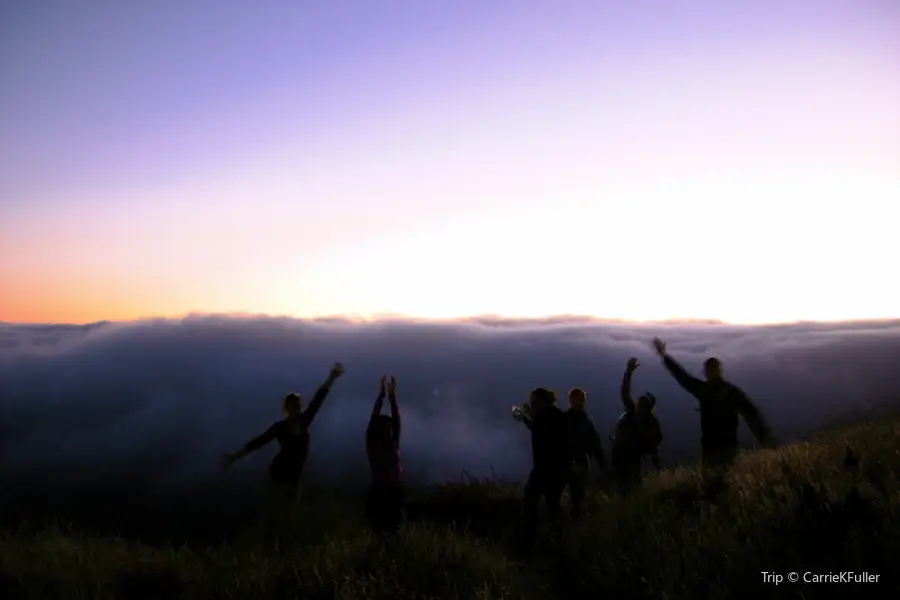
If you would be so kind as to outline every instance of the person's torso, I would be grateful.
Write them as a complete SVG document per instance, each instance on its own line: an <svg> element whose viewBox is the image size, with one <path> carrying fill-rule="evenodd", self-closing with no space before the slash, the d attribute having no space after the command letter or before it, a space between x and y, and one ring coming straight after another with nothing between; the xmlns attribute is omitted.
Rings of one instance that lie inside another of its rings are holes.
<svg viewBox="0 0 900 600"><path fill-rule="evenodd" d="M399 445L391 441L387 443L367 442L367 451L370 467L371 478L373 483L401 483L403 479L402 461L400 454Z"/></svg>
<svg viewBox="0 0 900 600"><path fill-rule="evenodd" d="M633 412L626 412L621 415L616 427L613 442L613 451L619 453L640 454L640 445L639 424Z"/></svg>
<svg viewBox="0 0 900 600"><path fill-rule="evenodd" d="M280 450L273 460L270 470L285 476L298 476L302 471L308 455L310 435L307 423L301 422L298 428L293 427L285 421L281 421L276 437Z"/></svg>
<svg viewBox="0 0 900 600"><path fill-rule="evenodd" d="M653 412L641 415L627 412L622 414L617 424L613 445L613 450L620 453L648 454L656 450L661 440L660 424Z"/></svg>
<svg viewBox="0 0 900 600"><path fill-rule="evenodd" d="M590 463L590 456L592 449L592 437L595 433L589 416L583 411L570 409L567 413L567 417L569 420L569 443L573 461L580 463Z"/></svg>
<svg viewBox="0 0 900 600"><path fill-rule="evenodd" d="M700 399L701 427L704 439L711 441L731 442L736 441L739 422L738 408L736 398L738 391L730 384L726 382L707 383Z"/></svg>
<svg viewBox="0 0 900 600"><path fill-rule="evenodd" d="M535 418L532 425L532 446L534 467L540 469L560 469L565 467L570 455L570 450L568 446L568 426L566 415L557 407L553 406L547 409Z"/></svg>

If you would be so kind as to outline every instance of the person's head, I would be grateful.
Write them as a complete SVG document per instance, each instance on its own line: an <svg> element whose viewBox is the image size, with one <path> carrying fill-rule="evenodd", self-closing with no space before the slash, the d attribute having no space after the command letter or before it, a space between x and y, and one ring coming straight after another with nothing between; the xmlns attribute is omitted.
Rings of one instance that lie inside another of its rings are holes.
<svg viewBox="0 0 900 600"><path fill-rule="evenodd" d="M582 411L585 409L586 401L586 393L583 389L575 388L569 391L568 397L569 409L571 410Z"/></svg>
<svg viewBox="0 0 900 600"><path fill-rule="evenodd" d="M285 416L290 419L299 417L302 413L302 397L297 393L290 393L285 396L282 401L282 409Z"/></svg>
<svg viewBox="0 0 900 600"><path fill-rule="evenodd" d="M638 413L642 415L650 413L654 410L656 401L654 395L648 392L642 395L638 400L636 409Z"/></svg>
<svg viewBox="0 0 900 600"><path fill-rule="evenodd" d="M531 404L533 414L539 414L548 408L556 404L556 393L545 388L537 388L531 392L530 399L530 406Z"/></svg>
<svg viewBox="0 0 900 600"><path fill-rule="evenodd" d="M704 363L704 374L707 381L719 381L723 379L723 367L721 362L718 358L710 357Z"/></svg>

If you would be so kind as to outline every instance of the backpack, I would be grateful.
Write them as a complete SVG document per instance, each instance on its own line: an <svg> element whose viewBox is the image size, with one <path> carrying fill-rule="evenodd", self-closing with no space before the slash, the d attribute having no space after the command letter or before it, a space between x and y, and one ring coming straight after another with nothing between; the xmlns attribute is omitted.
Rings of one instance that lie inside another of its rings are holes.
<svg viewBox="0 0 900 600"><path fill-rule="evenodd" d="M640 440L641 455L650 454L656 451L661 444L663 437L660 423L657 417L652 413L645 416L643 421L637 434ZM632 433L629 429L634 425L632 414L625 412L620 417L616 425L613 441L623 435L628 435Z"/></svg>

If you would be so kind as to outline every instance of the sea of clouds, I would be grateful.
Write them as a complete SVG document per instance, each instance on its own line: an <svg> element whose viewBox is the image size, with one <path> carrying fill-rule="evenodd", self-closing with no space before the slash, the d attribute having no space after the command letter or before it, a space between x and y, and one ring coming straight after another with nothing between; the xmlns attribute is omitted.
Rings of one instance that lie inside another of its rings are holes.
<svg viewBox="0 0 900 600"><path fill-rule="evenodd" d="M382 374L397 376L403 423L402 453L410 482L423 484L457 479L463 474L520 481L530 466L529 434L510 417L509 405L526 401L530 389L543 385L563 393L574 385L588 390L589 409L605 439L621 411L618 390L626 360L635 355L643 363L635 376L635 392L652 391L658 398L658 413L665 429L664 460L671 464L697 457L699 426L694 400L675 385L651 350L650 341L657 335L667 341L671 354L695 374L708 355L723 359L727 377L746 391L766 413L780 441L798 438L836 417L866 411L872 404L895 400L900 377L900 321L748 327L701 324L634 325L569 318L534 321L483 319L455 322L304 320L268 317L194 316L183 319L86 325L0 325L0 489L9 492L47 483L121 485L139 489L188 491L201 485L260 482L277 447L266 447L225 473L219 467L218 458L261 432L280 417L280 400L287 391L299 391L308 401L335 360L347 367L313 425L308 478L321 483L363 483L368 476L362 436ZM753 441L742 424L742 440Z"/></svg>

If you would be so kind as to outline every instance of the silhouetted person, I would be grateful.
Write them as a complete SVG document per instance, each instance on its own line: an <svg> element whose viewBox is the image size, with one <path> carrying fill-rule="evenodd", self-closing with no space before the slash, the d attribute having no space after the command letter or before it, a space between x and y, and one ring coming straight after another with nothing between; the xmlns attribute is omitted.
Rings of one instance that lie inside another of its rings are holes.
<svg viewBox="0 0 900 600"><path fill-rule="evenodd" d="M371 471L371 483L367 504L367 512L372 529L379 532L396 531L401 523L404 496L403 473L399 447L401 428L400 414L396 398L396 379L392 376L386 390L385 378L381 377L379 394L376 399L366 433L366 449ZM391 416L382 415L381 411L386 393L390 404Z"/></svg>
<svg viewBox="0 0 900 600"><path fill-rule="evenodd" d="M558 527L561 514L561 497L565 486L571 456L568 437L568 420L565 413L556 406L556 393L544 388L537 388L530 394L530 411L520 413L523 422L531 432L533 467L526 484L523 498L524 540L526 547L532 547L536 540L538 521L538 506L542 496L545 500L551 522Z"/></svg>
<svg viewBox="0 0 900 600"><path fill-rule="evenodd" d="M704 467L717 469L730 467L737 454L738 442L739 415L743 417L752 433L761 444L767 447L773 444L771 431L763 414L742 390L724 379L722 364L717 358L709 358L704 363L705 381L689 375L678 363L667 354L665 343L655 337L653 344L665 367L680 385L698 400L701 419L701 433L702 460Z"/></svg>
<svg viewBox="0 0 900 600"><path fill-rule="evenodd" d="M572 451L570 468L567 483L569 488L571 504L570 510L573 519L578 519L582 516L583 504L585 498L587 480L592 470L592 459L596 459L597 464L601 470L605 471L606 463L600 437L593 421L586 411L586 394L583 389L575 388L568 393L569 408L566 414L569 420L570 447Z"/></svg>
<svg viewBox="0 0 900 600"><path fill-rule="evenodd" d="M612 464L620 490L627 492L642 482L642 467L643 457L649 454L657 471L660 467L658 447L662 440L661 428L658 420L653 412L655 407L655 397L647 392L635 402L631 392L632 375L640 365L636 358L632 358L628 361L621 385L621 398L625 411L618 421L611 454Z"/></svg>
<svg viewBox="0 0 900 600"><path fill-rule="evenodd" d="M297 500L301 478L309 451L310 436L309 428L327 396L333 384L345 371L341 363L335 363L332 368L328 377L316 392L307 409L303 411L302 398L298 393L291 393L283 398L282 407L285 418L272 424L263 434L247 442L240 450L225 455L222 462L226 469L239 459L275 440L281 448L270 464L269 473L271 482L270 499L271 504L268 516L269 525L274 527L276 532L283 526L288 512Z"/></svg>

